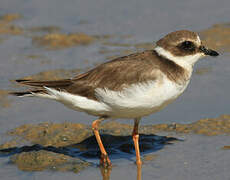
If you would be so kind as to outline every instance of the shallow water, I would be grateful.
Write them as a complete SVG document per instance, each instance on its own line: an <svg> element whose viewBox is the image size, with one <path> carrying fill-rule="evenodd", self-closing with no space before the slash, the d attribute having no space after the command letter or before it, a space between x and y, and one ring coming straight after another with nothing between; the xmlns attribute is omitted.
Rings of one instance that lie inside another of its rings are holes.
<svg viewBox="0 0 230 180"><path fill-rule="evenodd" d="M135 44L140 43L151 43L157 40L168 32L180 29L191 29L199 32L210 27L214 24L229 23L229 12L230 0L179 1L173 0L156 2L149 0L140 1L122 0L115 1L101 0L94 1L90 0L78 1L74 0L60 1L33 0L29 1L23 0L1 0L0 16L9 13L19 13L23 18L11 23L25 30L22 35L0 35L0 89L13 90L19 87L9 81L45 71L60 69L68 70L77 69L85 70L98 63L105 62L109 56L121 55L126 50L136 51ZM200 69L208 69L203 74L195 73L187 90L178 100L160 112L145 118L141 123L145 124L170 123L174 122L181 123L192 123L202 118L215 117L224 114L229 114L230 87L229 78L230 67L229 52L222 52L218 58L206 58L197 63L195 67L195 72ZM228 179L230 174L225 167L229 167L228 152L220 149L223 145L230 144L228 136L221 136L209 137L194 135L186 135L187 141L176 143L172 146L168 146L157 152L157 158L143 166L142 171L143 179L221 179ZM5 142L10 138L4 133L23 124L47 122L76 122L90 124L94 117L70 110L55 102L39 99L8 97L9 107L0 106L0 143ZM82 32L92 36L102 36L107 35L109 39L103 38L85 46L77 46L55 50L50 50L32 43L33 36L45 34L47 32L31 32L29 28L46 26L58 27L62 33L69 33ZM0 158L0 174L5 179L46 179L47 175L52 179L61 179L65 178L72 179L101 179L100 169L96 167L92 167L83 171L79 174L47 171L39 172L22 172L9 163L7 158ZM135 165L131 162L120 158L113 161L115 165L111 173L111 179L118 179L125 177L136 180L136 172ZM108 53L99 53L103 50ZM130 176L125 176L128 171ZM131 123L126 120L122 122Z"/></svg>
<svg viewBox="0 0 230 180"><path fill-rule="evenodd" d="M154 153L154 157L153 160L145 161L141 169L141 173L142 179L165 179L163 180L176 179L180 180L187 179L194 179L194 178L202 180L211 179L229 179L230 174L229 173L229 151L220 149L226 144L230 144L229 137L227 136L220 136L210 137L194 135L183 135L184 141L178 142L171 146L167 146L163 149ZM8 161L5 157L0 159L3 168L0 169L1 176L5 179L47 179L48 176L51 179L62 179L66 178L71 179L102 179L102 177L107 175L102 173L100 168L96 166L89 167L88 169L84 170L77 174L70 172L45 171L37 172L23 172L19 170L11 164L8 164ZM110 179L137 179L137 168L133 160L120 159L112 159L113 165L110 173L108 172L107 176L110 176Z"/></svg>

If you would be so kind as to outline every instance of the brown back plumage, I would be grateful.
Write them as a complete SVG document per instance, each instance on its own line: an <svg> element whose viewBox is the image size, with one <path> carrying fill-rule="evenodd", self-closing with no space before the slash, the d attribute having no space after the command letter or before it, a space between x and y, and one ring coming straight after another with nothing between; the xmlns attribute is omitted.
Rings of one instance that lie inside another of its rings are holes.
<svg viewBox="0 0 230 180"><path fill-rule="evenodd" d="M43 81L17 80L17 82L27 85L41 88L45 86L48 87L60 90L63 90L70 93L80 95L92 99L96 99L95 94L95 88L106 88L112 90L121 90L131 84L149 81L150 80L155 80L157 77L158 70L165 72L165 75L171 80L177 83L182 83L187 79L186 73L184 69L173 62L160 56L153 50L149 50L139 53L137 53L115 59L109 62L104 63L89 71L85 73L79 75L71 79L60 80L56 81ZM45 90L42 91L45 93Z"/></svg>

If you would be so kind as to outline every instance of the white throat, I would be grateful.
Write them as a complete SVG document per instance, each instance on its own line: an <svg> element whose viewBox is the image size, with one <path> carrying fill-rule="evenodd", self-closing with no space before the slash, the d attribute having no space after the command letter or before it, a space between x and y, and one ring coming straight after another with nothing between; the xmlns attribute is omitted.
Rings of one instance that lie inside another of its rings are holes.
<svg viewBox="0 0 230 180"><path fill-rule="evenodd" d="M155 46L155 50L158 54L159 55L164 57L174 62L184 68L190 71L192 71L193 67L193 66L200 58L204 56L202 53L198 53L193 55L181 56L174 56L173 54L166 50L161 47L157 46L156 48Z"/></svg>

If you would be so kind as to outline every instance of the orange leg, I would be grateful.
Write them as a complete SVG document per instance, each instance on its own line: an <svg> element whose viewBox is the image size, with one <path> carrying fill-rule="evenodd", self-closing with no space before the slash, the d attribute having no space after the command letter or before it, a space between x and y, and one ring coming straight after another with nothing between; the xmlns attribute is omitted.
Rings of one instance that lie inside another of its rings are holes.
<svg viewBox="0 0 230 180"><path fill-rule="evenodd" d="M141 164L137 164L137 180L141 180L142 178L141 179L142 173L142 168L141 170L142 166L141 168L142 165Z"/></svg>
<svg viewBox="0 0 230 180"><path fill-rule="evenodd" d="M100 164L104 166L105 167L110 167L112 165L107 153L105 149L101 140L100 135L98 129L99 126L101 122L102 121L106 118L102 117L98 119L97 120L93 121L92 126L93 131L95 136L101 152L101 155Z"/></svg>
<svg viewBox="0 0 230 180"><path fill-rule="evenodd" d="M142 164L140 156L139 144L139 140L138 127L140 119L141 118L137 118L133 121L135 122L134 125L132 136L134 143L136 154L136 164L139 166Z"/></svg>

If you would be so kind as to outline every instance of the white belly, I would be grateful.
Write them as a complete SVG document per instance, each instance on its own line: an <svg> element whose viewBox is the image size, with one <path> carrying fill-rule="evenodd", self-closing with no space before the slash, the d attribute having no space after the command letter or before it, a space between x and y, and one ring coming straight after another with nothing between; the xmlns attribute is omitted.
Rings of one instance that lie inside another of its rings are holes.
<svg viewBox="0 0 230 180"><path fill-rule="evenodd" d="M106 89L96 89L95 91L98 101L93 100L80 96L71 94L67 92L59 91L49 88L46 88L49 94L47 95L41 95L37 94L36 96L53 99L62 103L68 107L75 110L85 112L92 115L101 116L106 115L113 118L133 118L142 117L151 114L160 110L173 101L184 91L188 84L188 82L183 85L174 84L176 83L169 81L165 76L161 82L154 81L150 81L145 83L140 83L132 85L128 88L121 91L114 91Z"/></svg>
<svg viewBox="0 0 230 180"><path fill-rule="evenodd" d="M113 110L109 112L109 116L116 118L135 118L145 116L151 114L160 110L170 103L174 101L179 95L183 93L188 84L180 85L174 83L170 81L166 78L164 78L163 82L159 83L152 81L145 83L133 85L131 87L119 92L103 89L96 89L96 93L98 98L102 102L109 106Z"/></svg>

